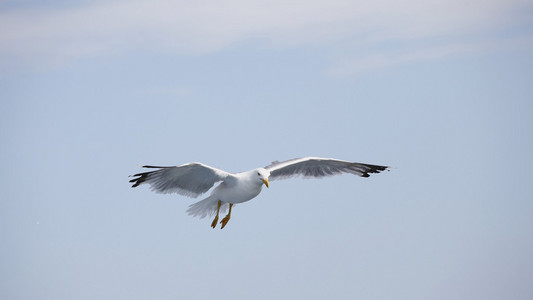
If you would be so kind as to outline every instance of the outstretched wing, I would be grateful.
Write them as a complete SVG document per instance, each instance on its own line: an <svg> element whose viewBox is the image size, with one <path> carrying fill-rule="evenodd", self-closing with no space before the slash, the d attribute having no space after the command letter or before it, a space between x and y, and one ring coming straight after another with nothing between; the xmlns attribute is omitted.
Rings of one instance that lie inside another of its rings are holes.
<svg viewBox="0 0 533 300"><path fill-rule="evenodd" d="M131 175L130 177L136 177L129 181L133 183L132 187L136 187L141 184L146 183L150 185L152 190L158 193L175 193L194 198L208 191L216 182L221 181L225 178L232 175L230 173L199 163L194 162L178 166L169 167L147 166L141 166L145 168L158 168L158 170Z"/></svg>
<svg viewBox="0 0 533 300"><path fill-rule="evenodd" d="M309 178L313 177L317 178L321 177L337 175L344 173L348 173L368 178L370 173L378 173L388 169L388 166L383 166L351 162L336 159L313 157L305 157L281 162L275 161L265 168L271 173L269 179L272 180L281 179L298 176L302 176L305 178Z"/></svg>

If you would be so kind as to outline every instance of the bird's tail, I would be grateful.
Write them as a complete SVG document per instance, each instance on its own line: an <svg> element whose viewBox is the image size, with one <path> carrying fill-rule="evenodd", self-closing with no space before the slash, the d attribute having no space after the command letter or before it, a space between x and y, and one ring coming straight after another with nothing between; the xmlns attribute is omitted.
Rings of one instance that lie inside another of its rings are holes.
<svg viewBox="0 0 533 300"><path fill-rule="evenodd" d="M190 205L187 211L188 214L194 217L205 218L205 217L214 215L216 213L218 204L218 200L216 197L210 196L198 202L194 203ZM223 202L220 208L220 213L225 213L229 205Z"/></svg>

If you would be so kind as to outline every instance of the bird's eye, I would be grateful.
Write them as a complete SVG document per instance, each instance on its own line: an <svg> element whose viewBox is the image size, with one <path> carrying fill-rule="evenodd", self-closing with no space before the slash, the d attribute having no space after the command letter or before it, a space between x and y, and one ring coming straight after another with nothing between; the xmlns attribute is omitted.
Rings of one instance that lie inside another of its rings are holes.
<svg viewBox="0 0 533 300"><path fill-rule="evenodd" d="M258 171L257 175L260 176L260 173Z"/></svg>

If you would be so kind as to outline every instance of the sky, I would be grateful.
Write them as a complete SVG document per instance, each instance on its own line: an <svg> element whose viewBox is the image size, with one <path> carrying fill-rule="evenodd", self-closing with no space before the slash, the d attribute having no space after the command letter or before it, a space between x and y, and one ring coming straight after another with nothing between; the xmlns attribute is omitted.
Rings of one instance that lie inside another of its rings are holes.
<svg viewBox="0 0 533 300"><path fill-rule="evenodd" d="M139 1L62 1L4 0L0 2L0 240L0 299L437 299L533 299L533 158L533 0L365 1ZM194 219L185 213L189 205L202 199L152 193L146 185L131 189L128 176L142 170L138 165L176 165L196 161L231 172L245 171L279 161L306 156L332 157L352 161L391 166L391 171L364 178L348 175L319 179L274 180L255 200L234 206L231 220L223 230L210 228L211 219Z"/></svg>

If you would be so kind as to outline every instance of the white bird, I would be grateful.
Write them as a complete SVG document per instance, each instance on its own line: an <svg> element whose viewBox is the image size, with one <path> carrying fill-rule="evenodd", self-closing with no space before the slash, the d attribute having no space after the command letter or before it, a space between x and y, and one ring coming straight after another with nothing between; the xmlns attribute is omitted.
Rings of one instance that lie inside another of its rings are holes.
<svg viewBox="0 0 533 300"><path fill-rule="evenodd" d="M187 163L179 166L164 167L144 165L143 168L157 168L158 170L131 175L134 179L129 181L133 183L132 188L144 183L150 184L152 190L158 193L174 193L195 198L211 189L218 181L222 182L210 192L210 196L191 205L187 211L189 215L203 218L209 215L216 214L211 226L216 227L221 209L223 213L229 205L229 212L221 221L221 229L225 227L230 219L233 205L251 200L261 192L263 184L268 188L269 180L275 180L298 176L306 178L314 177L316 178L348 173L368 178L370 173L378 173L390 168L387 166L373 165L328 158L310 157L304 157L281 162L275 161L263 168L259 168L244 172L234 174L196 162Z"/></svg>

